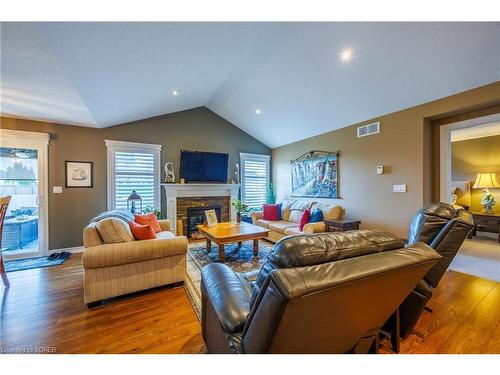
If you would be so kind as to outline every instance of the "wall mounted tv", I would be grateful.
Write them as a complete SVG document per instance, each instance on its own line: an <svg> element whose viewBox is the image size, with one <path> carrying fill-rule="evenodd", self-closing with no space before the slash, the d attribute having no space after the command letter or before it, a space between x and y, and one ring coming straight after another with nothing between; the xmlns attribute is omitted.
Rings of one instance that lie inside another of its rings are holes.
<svg viewBox="0 0 500 375"><path fill-rule="evenodd" d="M217 182L226 183L228 175L228 154L220 153L193 151L181 150L180 173L181 178L184 178L188 182Z"/></svg>

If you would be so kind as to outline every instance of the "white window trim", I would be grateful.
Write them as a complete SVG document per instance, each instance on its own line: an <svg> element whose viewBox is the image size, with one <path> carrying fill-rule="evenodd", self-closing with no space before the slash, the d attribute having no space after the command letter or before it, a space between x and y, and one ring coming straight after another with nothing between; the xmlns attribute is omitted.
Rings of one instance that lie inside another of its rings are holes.
<svg viewBox="0 0 500 375"><path fill-rule="evenodd" d="M244 160L254 160L263 161L267 163L267 172L266 187L266 191L269 186L270 182L270 176L271 172L270 165L270 160L271 156L262 154L244 153L240 153L240 173L241 195L241 200L244 201L245 193L244 169L243 164L244 166Z"/></svg>
<svg viewBox="0 0 500 375"><path fill-rule="evenodd" d="M149 152L153 152L154 156L155 169L154 180L155 191L154 198L154 208L161 211L161 201L160 180L161 172L160 168L161 152L162 145L154 144L131 142L111 140L105 140L105 144L107 148L107 210L115 210L115 177L114 179L115 172L114 168L115 162L115 152L124 151L132 151L139 152L144 151Z"/></svg>

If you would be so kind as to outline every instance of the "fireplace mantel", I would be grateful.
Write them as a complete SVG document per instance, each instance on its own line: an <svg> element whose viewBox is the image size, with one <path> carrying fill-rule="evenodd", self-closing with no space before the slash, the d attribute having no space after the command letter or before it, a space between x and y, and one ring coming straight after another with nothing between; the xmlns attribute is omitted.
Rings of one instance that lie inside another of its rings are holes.
<svg viewBox="0 0 500 375"><path fill-rule="evenodd" d="M162 185L165 191L167 210L167 217L171 223L171 230L175 235L177 228L177 197L202 197L225 196L229 196L231 205L238 197L240 184L196 183L188 183L184 184L174 183L164 183ZM236 220L235 212L230 208L230 218L232 222Z"/></svg>

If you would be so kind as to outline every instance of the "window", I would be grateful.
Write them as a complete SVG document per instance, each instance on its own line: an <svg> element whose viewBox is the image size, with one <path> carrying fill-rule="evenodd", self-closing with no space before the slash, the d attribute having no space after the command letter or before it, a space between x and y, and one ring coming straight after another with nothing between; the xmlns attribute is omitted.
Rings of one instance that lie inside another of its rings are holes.
<svg viewBox="0 0 500 375"><path fill-rule="evenodd" d="M242 201L251 208L261 208L266 201L266 192L269 185L270 177L270 155L265 155L240 153L241 177L241 193Z"/></svg>
<svg viewBox="0 0 500 375"><path fill-rule="evenodd" d="M152 207L160 210L160 159L161 145L106 140L107 151L108 185L108 210L119 209L127 209L127 197L135 190L141 196L142 202L142 207Z"/></svg>

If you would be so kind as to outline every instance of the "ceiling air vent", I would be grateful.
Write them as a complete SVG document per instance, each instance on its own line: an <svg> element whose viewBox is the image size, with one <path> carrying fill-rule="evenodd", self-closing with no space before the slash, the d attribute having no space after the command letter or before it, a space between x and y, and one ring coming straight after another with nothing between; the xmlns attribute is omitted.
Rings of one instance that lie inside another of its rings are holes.
<svg viewBox="0 0 500 375"><path fill-rule="evenodd" d="M357 128L357 137L362 137L367 136L381 132L380 131L380 125L379 121L374 123L368 124Z"/></svg>

